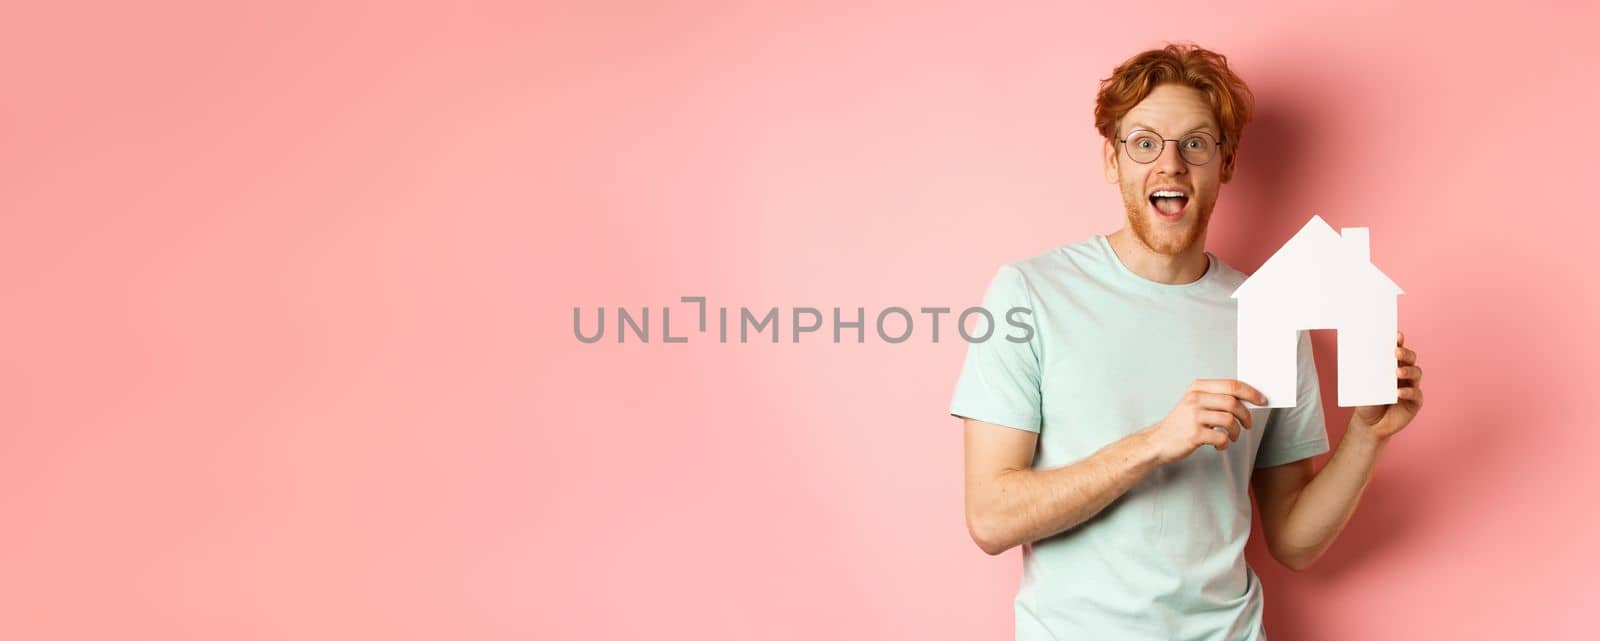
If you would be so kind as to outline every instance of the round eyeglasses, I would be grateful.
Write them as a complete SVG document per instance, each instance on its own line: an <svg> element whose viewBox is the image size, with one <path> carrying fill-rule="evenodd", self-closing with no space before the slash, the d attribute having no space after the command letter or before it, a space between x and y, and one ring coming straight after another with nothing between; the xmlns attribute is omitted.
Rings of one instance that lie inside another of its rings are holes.
<svg viewBox="0 0 1600 641"><path fill-rule="evenodd" d="M1216 156L1218 148L1225 142L1216 140L1207 132L1193 132L1177 140L1161 138L1158 134L1147 130L1135 130L1117 141L1122 143L1129 157L1138 163L1147 164L1155 161L1163 152L1167 142L1178 142L1180 155L1186 163L1193 165L1204 165Z"/></svg>

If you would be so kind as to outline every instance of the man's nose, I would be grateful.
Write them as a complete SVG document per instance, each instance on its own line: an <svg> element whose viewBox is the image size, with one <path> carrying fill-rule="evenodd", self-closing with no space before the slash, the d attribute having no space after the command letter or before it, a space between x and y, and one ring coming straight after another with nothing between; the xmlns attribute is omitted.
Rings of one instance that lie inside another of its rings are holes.
<svg viewBox="0 0 1600 641"><path fill-rule="evenodd" d="M1170 175L1180 175L1187 172L1187 164L1180 155L1179 143L1166 142L1156 161L1157 167L1162 173Z"/></svg>

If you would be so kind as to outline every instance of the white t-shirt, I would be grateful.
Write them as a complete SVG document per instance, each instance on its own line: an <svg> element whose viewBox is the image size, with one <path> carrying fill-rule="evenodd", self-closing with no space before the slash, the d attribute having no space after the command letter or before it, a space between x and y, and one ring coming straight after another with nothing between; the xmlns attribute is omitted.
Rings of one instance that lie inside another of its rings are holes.
<svg viewBox="0 0 1600 641"><path fill-rule="evenodd" d="M1208 252L1209 270L1195 282L1173 286L1134 275L1118 258L1102 234L1002 266L985 294L984 305L998 321L1013 307L1029 307L1033 336L1026 343L1011 342L999 331L987 341L970 343L949 411L954 415L1039 433L1034 468L1065 466L1165 417L1194 379L1236 377L1236 301L1229 296L1246 277ZM1161 467L1087 521L1057 535L1023 546L1024 572L1015 600L1016 639L1223 640L1261 639L1261 585L1242 554L1251 526L1250 477L1254 468L1285 464L1329 451L1309 333L1299 333L1298 404L1292 408L1252 410L1255 424L1223 453L1204 445L1182 461Z"/></svg>

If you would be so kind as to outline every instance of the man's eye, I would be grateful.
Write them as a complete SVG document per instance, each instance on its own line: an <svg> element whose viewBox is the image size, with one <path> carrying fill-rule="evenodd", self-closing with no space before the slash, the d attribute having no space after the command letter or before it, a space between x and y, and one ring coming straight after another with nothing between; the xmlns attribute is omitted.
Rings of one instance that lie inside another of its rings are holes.
<svg viewBox="0 0 1600 641"><path fill-rule="evenodd" d="M1204 140L1199 138L1191 138L1185 143L1187 148L1192 149L1203 149L1207 146Z"/></svg>
<svg viewBox="0 0 1600 641"><path fill-rule="evenodd" d="M1148 139L1139 139L1136 143L1140 148L1144 149L1148 149L1153 146L1153 142Z"/></svg>

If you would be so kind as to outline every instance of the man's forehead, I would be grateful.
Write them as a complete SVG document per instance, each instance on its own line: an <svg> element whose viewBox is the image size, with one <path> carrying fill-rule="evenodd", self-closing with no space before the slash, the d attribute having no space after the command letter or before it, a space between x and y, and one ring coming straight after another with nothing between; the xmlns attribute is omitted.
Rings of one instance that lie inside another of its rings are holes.
<svg viewBox="0 0 1600 641"><path fill-rule="evenodd" d="M1209 127L1215 129L1217 125L1209 103L1198 90L1185 86L1163 85L1158 87L1130 110L1123 119L1123 130L1140 128L1162 130L1170 129L1186 132Z"/></svg>
<svg viewBox="0 0 1600 641"><path fill-rule="evenodd" d="M1150 120L1131 118L1126 120L1124 126L1125 130L1143 129L1161 132L1165 132L1169 129L1176 132L1189 132L1206 129L1217 129L1214 121L1211 117L1207 116L1202 118L1187 118L1179 122L1186 123L1175 126L1162 126L1154 124Z"/></svg>

